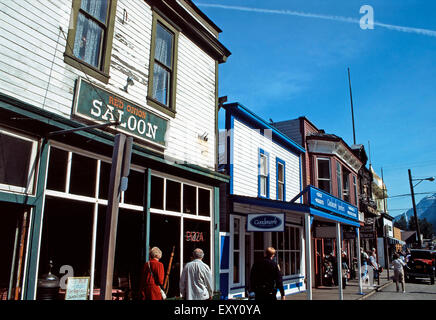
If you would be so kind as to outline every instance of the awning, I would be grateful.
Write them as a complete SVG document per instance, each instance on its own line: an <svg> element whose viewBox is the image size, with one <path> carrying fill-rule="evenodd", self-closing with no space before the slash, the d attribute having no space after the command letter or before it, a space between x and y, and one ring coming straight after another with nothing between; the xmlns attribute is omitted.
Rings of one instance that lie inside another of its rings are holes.
<svg viewBox="0 0 436 320"><path fill-rule="evenodd" d="M405 245L405 242L401 240L395 238L389 237L387 237L389 245L390 244L398 244Z"/></svg>

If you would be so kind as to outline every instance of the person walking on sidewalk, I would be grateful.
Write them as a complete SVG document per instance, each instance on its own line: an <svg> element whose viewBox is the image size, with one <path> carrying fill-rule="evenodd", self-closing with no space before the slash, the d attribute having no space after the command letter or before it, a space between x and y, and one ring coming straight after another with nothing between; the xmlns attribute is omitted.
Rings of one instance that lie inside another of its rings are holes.
<svg viewBox="0 0 436 320"><path fill-rule="evenodd" d="M373 249L370 254L369 260L371 267L372 265L373 273L373 281L372 285L375 286L376 284L374 283L378 280L379 274L379 266L377 262L376 256L376 252L374 248Z"/></svg>
<svg viewBox="0 0 436 320"><path fill-rule="evenodd" d="M406 266L405 262L401 259L399 254L395 252L394 259L392 262L394 269L394 280L396 284L396 291L399 292L399 281L401 282L402 290L403 293L405 293L405 286L404 267Z"/></svg>
<svg viewBox="0 0 436 320"><path fill-rule="evenodd" d="M182 272L179 283L179 286L182 297L186 300L212 300L213 295L212 278L212 274L209 266L202 261L204 257L204 253L202 249L198 248L193 251L193 258L194 260L186 264Z"/></svg>
<svg viewBox="0 0 436 320"><path fill-rule="evenodd" d="M268 247L265 252L265 256L263 260L259 260L253 264L250 274L250 291L254 291L255 295L255 300L260 301L273 301L277 299L276 297L277 289L280 291L281 296L281 300L285 300L285 297L281 274L277 264L274 259L276 251L273 247Z"/></svg>

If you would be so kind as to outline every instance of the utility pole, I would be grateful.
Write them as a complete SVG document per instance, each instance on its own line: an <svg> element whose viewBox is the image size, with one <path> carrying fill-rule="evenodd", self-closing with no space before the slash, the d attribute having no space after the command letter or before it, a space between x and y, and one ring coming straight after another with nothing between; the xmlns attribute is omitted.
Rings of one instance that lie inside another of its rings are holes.
<svg viewBox="0 0 436 320"><path fill-rule="evenodd" d="M408 169L409 181L410 185L411 193L413 208L414 215L415 219L416 230L418 239L418 244L419 248L422 248L421 234L420 231L417 213L415 200L414 189L412 179L411 171L412 170Z"/></svg>
<svg viewBox="0 0 436 320"><path fill-rule="evenodd" d="M387 237L388 237L388 232L387 228L384 227L384 244L385 250L386 264L387 276L387 280L389 280L390 279L389 274L389 253ZM386 197L387 197L385 193L386 190L384 181L383 172L383 168L381 168L382 181L383 193L384 209L384 213L387 214L387 210Z"/></svg>
<svg viewBox="0 0 436 320"><path fill-rule="evenodd" d="M355 146L356 142L355 131L354 114L353 101L352 94L351 83L350 74L350 70L348 67L348 71L349 87L350 92L351 106L352 119L353 133L353 143Z"/></svg>

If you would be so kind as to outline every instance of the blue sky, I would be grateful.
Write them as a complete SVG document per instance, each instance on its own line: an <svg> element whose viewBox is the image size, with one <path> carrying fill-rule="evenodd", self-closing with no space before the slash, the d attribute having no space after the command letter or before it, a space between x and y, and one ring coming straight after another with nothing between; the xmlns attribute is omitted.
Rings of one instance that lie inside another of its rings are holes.
<svg viewBox="0 0 436 320"><path fill-rule="evenodd" d="M306 116L319 128L342 137L351 146L353 140L347 68L350 67L357 143L364 144L367 151L369 142L373 167L380 176L382 169L389 196L410 194L407 169L411 168L414 179L436 176L436 2L426 0L378 1L334 0L195 0L194 3L222 29L220 40L232 53L228 61L220 66L219 96L227 95L230 102L239 102L266 120L280 121ZM391 215L396 216L411 207L411 197L389 197L388 206ZM359 9L364 5L369 5L374 9L375 29L362 30L358 22L363 16ZM423 181L415 188L415 193L436 192L436 182ZM424 196L416 194L417 203Z"/></svg>

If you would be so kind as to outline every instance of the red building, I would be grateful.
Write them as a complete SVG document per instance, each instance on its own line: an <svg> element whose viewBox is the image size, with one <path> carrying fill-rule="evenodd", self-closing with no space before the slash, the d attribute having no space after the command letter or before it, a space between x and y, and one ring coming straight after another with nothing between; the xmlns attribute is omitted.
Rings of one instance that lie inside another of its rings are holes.
<svg viewBox="0 0 436 320"><path fill-rule="evenodd" d="M355 153L354 148L349 146L342 138L332 134L328 134L323 130L319 129L304 116L297 119L273 123L275 127L305 148L306 152L302 156L302 187L312 186L327 193L327 197L335 198L341 201L356 207L356 220L362 221L363 219L357 211L359 207L359 195L358 174L363 164L361 160ZM332 280L326 276L326 257L333 253L334 258L338 256L335 229L335 223L340 223L341 237L341 248L347 255L345 260L350 268L353 268L353 257L356 257L356 237L358 225L340 217L339 213L332 210L331 214L327 219L314 215L311 231L312 237L312 253L314 285L319 286L330 285ZM304 202L308 204L308 196L304 195Z"/></svg>

